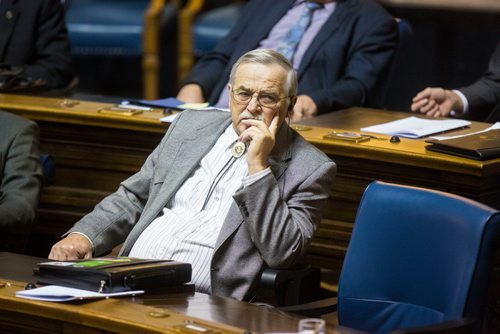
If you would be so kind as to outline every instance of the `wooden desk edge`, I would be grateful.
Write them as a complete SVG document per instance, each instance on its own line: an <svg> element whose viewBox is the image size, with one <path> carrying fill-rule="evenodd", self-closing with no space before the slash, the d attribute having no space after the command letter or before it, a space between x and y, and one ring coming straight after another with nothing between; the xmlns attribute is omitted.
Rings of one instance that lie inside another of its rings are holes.
<svg viewBox="0 0 500 334"><path fill-rule="evenodd" d="M28 118L35 121L45 121L66 122L72 124L107 127L149 132L164 133L168 127L169 123L163 123L159 120L164 116L161 110L145 111L143 113L131 116L123 115L102 114L97 111L101 109L114 106L114 104L67 99L17 95L0 94L0 108L9 111L14 111L17 115Z"/></svg>
<svg viewBox="0 0 500 334"><path fill-rule="evenodd" d="M396 144L388 144L390 136L377 135L378 137L385 138L384 143L376 139L370 139L370 141L357 143L345 141L323 139L324 135L334 130L330 128L323 128L310 126L310 130L302 131L298 131L306 140L314 145L327 154L344 156L349 157L355 155L359 158L395 163L403 165L414 166L417 160L419 166L453 172L461 172L479 176L489 172L492 169L497 169L500 162L500 158L484 161L475 160L426 150L425 146L430 145L423 140L418 140L402 138L400 143Z"/></svg>
<svg viewBox="0 0 500 334"><path fill-rule="evenodd" d="M192 318L171 310L138 304L117 298L102 299L93 301L87 301L83 304L75 303L62 303L38 301L16 297L15 292L23 289L25 283L9 280L10 284L0 288L0 309L4 310L58 321L62 321L77 325L100 329L112 332L127 333L160 333L173 332L172 327L192 322L208 328L214 328L225 333L244 333L243 329L217 323L213 323L203 320Z"/></svg>

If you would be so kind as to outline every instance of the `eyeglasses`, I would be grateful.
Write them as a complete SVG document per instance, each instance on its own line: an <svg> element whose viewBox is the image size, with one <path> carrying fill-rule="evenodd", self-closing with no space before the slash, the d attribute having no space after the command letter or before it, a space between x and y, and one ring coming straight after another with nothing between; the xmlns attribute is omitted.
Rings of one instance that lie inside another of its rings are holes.
<svg viewBox="0 0 500 334"><path fill-rule="evenodd" d="M282 100L290 97L291 96L280 97L270 93L260 93L243 90L232 90L231 94L236 103L241 104L248 104L257 93L257 101L260 106L268 108L274 108Z"/></svg>

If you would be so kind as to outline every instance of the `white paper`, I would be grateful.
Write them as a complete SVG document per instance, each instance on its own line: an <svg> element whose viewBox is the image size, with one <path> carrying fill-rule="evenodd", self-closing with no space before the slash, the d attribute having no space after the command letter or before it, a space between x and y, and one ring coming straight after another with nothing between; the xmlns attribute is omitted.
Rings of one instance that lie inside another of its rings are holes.
<svg viewBox="0 0 500 334"><path fill-rule="evenodd" d="M178 113L173 113L173 114L160 118L160 121L163 122L168 123L172 123L178 115L179 114L180 114L180 112Z"/></svg>
<svg viewBox="0 0 500 334"><path fill-rule="evenodd" d="M408 138L419 138L430 135L467 126L471 124L471 122L464 120L453 119L435 120L425 119L412 116L406 118L390 122L359 129L364 132L370 132L388 135L396 135Z"/></svg>
<svg viewBox="0 0 500 334"><path fill-rule="evenodd" d="M434 136L430 137L431 139L440 140L444 140L458 138L467 136L480 133L486 132L491 130L500 129L500 122L496 122L491 126L483 130L465 134L453 136Z"/></svg>
<svg viewBox="0 0 500 334"><path fill-rule="evenodd" d="M21 290L16 292L16 296L22 298L42 301L61 302L77 300L93 299L114 297L136 295L145 293L143 290L128 291L112 293L100 293L87 290L51 285L46 286L29 290Z"/></svg>

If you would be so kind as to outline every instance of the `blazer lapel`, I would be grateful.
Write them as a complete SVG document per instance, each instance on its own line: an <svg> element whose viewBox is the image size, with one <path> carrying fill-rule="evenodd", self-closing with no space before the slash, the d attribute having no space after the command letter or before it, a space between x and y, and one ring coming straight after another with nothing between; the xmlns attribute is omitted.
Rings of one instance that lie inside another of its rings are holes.
<svg viewBox="0 0 500 334"><path fill-rule="evenodd" d="M272 172L276 179L279 180L287 168L287 163L291 158L292 154L290 150L291 142L294 135L293 131L287 124L283 123L277 135L276 144L269 158L269 161ZM214 248L214 253L218 250L221 245L230 237L243 222L243 218L236 203L233 203L230 208L222 227Z"/></svg>
<svg viewBox="0 0 500 334"><path fill-rule="evenodd" d="M11 35L19 14L19 10L16 4L18 0L1 0L0 5L0 59L2 59L7 45Z"/></svg>
<svg viewBox="0 0 500 334"><path fill-rule="evenodd" d="M335 9L331 16L327 20L314 39L304 55L299 68L298 72L298 76L299 80L304 72L307 68L313 57L316 53L318 48L323 45L325 40L335 33L343 23L344 20L350 16L354 3L354 1L338 0Z"/></svg>

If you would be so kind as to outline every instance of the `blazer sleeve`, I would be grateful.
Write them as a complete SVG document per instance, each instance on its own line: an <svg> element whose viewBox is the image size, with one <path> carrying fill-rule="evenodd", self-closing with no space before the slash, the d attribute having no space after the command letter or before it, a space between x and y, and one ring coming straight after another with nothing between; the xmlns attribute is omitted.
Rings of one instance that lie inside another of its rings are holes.
<svg viewBox="0 0 500 334"><path fill-rule="evenodd" d="M35 219L41 185L42 174L38 149L38 127L34 122L29 122L24 125L9 144L9 148L3 152L4 158L3 172L0 176L0 229L6 231L16 229L19 231L28 231Z"/></svg>
<svg viewBox="0 0 500 334"><path fill-rule="evenodd" d="M485 74L481 78L481 79L469 86L465 87L459 89L467 99L469 104L469 114L471 119L483 120L493 109L496 105L500 103L500 43L499 43L490 60L488 68Z"/></svg>
<svg viewBox="0 0 500 334"><path fill-rule="evenodd" d="M164 146L170 133L175 127L179 118L177 117L176 121L170 126L162 141L148 157L139 171L121 183L116 191L97 204L93 211L86 215L61 237L64 237L73 232L77 232L85 234L92 242L94 247L94 255L99 255L107 253L114 247L124 242L130 232L138 221L151 195L152 185L152 180Z"/></svg>
<svg viewBox="0 0 500 334"><path fill-rule="evenodd" d="M315 168L300 182L292 184L293 189L288 196L283 194L274 175L270 174L258 181L236 193L234 198L244 219L244 225L264 262L271 268L288 268L299 258L304 255L322 218L322 210L331 193L332 186L337 166L331 161L326 161Z"/></svg>

